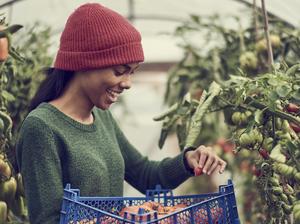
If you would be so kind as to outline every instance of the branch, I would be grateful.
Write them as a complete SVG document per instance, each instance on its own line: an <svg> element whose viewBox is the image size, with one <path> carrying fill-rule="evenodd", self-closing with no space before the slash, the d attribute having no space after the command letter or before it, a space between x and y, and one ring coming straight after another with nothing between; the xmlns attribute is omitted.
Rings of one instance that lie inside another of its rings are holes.
<svg viewBox="0 0 300 224"><path fill-rule="evenodd" d="M273 58L272 45L271 47L270 36L269 31L268 18L267 12L265 6L265 1L263 0L261 0L262 7L264 18L263 16L264 20L265 36L266 36L268 52L268 60L269 68L271 69L274 62Z"/></svg>
<svg viewBox="0 0 300 224"><path fill-rule="evenodd" d="M255 108L262 110L264 110L264 112L270 115L274 115L278 117L295 123L300 126L300 119L292 115L279 110L276 110L274 111L270 109L265 105L257 101L251 97L247 97L244 103ZM221 97L218 97L219 99L225 103L228 107L239 108L244 110L248 110L250 109L245 106L241 105L235 105L230 102L227 100Z"/></svg>
<svg viewBox="0 0 300 224"><path fill-rule="evenodd" d="M274 115L283 119L287 120L291 122L293 122L300 126L300 119L296 117L292 116L292 115L279 110L276 110L274 111L270 109L265 105L259 102L258 102L252 98L251 97L247 97L247 100L246 98L245 103L254 107L261 110L264 110L267 114Z"/></svg>
<svg viewBox="0 0 300 224"><path fill-rule="evenodd" d="M255 36L255 41L257 42L259 38L258 33L258 24L257 9L256 0L253 0L253 18L254 22Z"/></svg>
<svg viewBox="0 0 300 224"><path fill-rule="evenodd" d="M154 117L153 120L156 121L160 121L164 119L166 117L174 113L175 113L178 108L179 104L177 103L174 104L166 111L161 114Z"/></svg>
<svg viewBox="0 0 300 224"><path fill-rule="evenodd" d="M219 99L225 103L226 104L223 108L225 109L229 107L235 108L239 108L245 110L249 109L241 105L237 105L233 104L227 100L222 97L219 96L218 99Z"/></svg>

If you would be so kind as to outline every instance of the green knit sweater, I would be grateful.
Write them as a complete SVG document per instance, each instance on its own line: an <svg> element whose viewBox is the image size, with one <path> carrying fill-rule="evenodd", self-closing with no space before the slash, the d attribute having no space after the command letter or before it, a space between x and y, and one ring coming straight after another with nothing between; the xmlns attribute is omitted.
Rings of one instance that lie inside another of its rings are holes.
<svg viewBox="0 0 300 224"><path fill-rule="evenodd" d="M22 126L17 145L17 161L24 179L25 192L28 205L30 224L49 224L59 223L60 213L63 195L63 189L68 182L72 187L80 189L82 196L122 196L124 179L143 194L148 189L154 188L156 184L161 184L163 188L175 188L192 175L184 162L184 152L173 158L166 158L161 161L151 161L146 157L142 156L128 141L118 126L108 110L104 111L96 108L93 109L94 122L88 126L74 120L63 113L49 103L42 103L26 117Z"/></svg>

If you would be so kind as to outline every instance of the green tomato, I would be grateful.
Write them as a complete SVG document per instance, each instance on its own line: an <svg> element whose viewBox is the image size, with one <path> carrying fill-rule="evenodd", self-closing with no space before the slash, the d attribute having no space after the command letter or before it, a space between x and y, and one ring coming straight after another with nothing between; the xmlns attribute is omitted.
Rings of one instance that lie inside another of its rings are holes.
<svg viewBox="0 0 300 224"><path fill-rule="evenodd" d="M285 194L283 192L280 196L281 200L286 203L288 204L289 203L288 198L289 197Z"/></svg>
<svg viewBox="0 0 300 224"><path fill-rule="evenodd" d="M282 123L282 124L281 128L283 132L289 132L290 131L290 127L288 121L286 120L285 119Z"/></svg>
<svg viewBox="0 0 300 224"><path fill-rule="evenodd" d="M297 182L300 183L300 172L296 172L298 173L294 174L294 177Z"/></svg>
<svg viewBox="0 0 300 224"><path fill-rule="evenodd" d="M7 223L7 206L6 202L2 201L0 201L0 223Z"/></svg>
<svg viewBox="0 0 300 224"><path fill-rule="evenodd" d="M283 163L282 164L278 164L275 171L276 171L286 177L290 177L294 174L295 170L294 168ZM281 154L279 154L272 157L272 159L274 159L276 161L280 160L277 157L281 156Z"/></svg>
<svg viewBox="0 0 300 224"><path fill-rule="evenodd" d="M281 46L281 40L279 36L277 35L270 35L270 39L272 47L276 48L280 48Z"/></svg>
<svg viewBox="0 0 300 224"><path fill-rule="evenodd" d="M246 114L245 113L241 113L241 118L240 125L243 125L248 123L248 118Z"/></svg>
<svg viewBox="0 0 300 224"><path fill-rule="evenodd" d="M300 221L300 210L296 211L298 212L293 212L294 219L294 223L299 223Z"/></svg>
<svg viewBox="0 0 300 224"><path fill-rule="evenodd" d="M294 190L293 187L292 187L288 184L285 185L286 188L285 188L288 194L294 194Z"/></svg>
<svg viewBox="0 0 300 224"><path fill-rule="evenodd" d="M274 133L278 136L279 140L289 140L290 142L291 138L291 135L289 133L281 131L277 131Z"/></svg>
<svg viewBox="0 0 300 224"><path fill-rule="evenodd" d="M279 197L278 199L278 196L277 196L272 193L271 195L270 193L270 197L271 201L275 202L278 201Z"/></svg>
<svg viewBox="0 0 300 224"><path fill-rule="evenodd" d="M233 113L231 118L233 123L236 125L240 125L241 121L241 112L235 112Z"/></svg>
<svg viewBox="0 0 300 224"><path fill-rule="evenodd" d="M275 103L277 109L279 110L283 110L283 108L282 104L280 100L276 100ZM281 119L279 117L278 119L280 120L280 124L281 123Z"/></svg>
<svg viewBox="0 0 300 224"><path fill-rule="evenodd" d="M248 118L252 116L252 112L250 111L245 111L245 113L247 117Z"/></svg>
<svg viewBox="0 0 300 224"><path fill-rule="evenodd" d="M248 159L251 155L250 151L248 149L244 148L242 148L238 153L239 156L244 159Z"/></svg>
<svg viewBox="0 0 300 224"><path fill-rule="evenodd" d="M288 195L288 199L290 204L292 204L296 201L296 197L292 195Z"/></svg>
<svg viewBox="0 0 300 224"><path fill-rule="evenodd" d="M282 125L282 120L280 118L276 118L275 121L275 126L277 129L281 129Z"/></svg>
<svg viewBox="0 0 300 224"><path fill-rule="evenodd" d="M293 211L294 221L295 223L299 223L300 221L300 200L296 200L298 201L294 201L293 207Z"/></svg>
<svg viewBox="0 0 300 224"><path fill-rule="evenodd" d="M267 45L265 40L263 39L260 40L256 43L255 48L258 53L263 52L267 50Z"/></svg>
<svg viewBox="0 0 300 224"><path fill-rule="evenodd" d="M239 139L239 143L242 147L246 147L254 143L255 143L252 137L247 133L243 133L240 137Z"/></svg>
<svg viewBox="0 0 300 224"><path fill-rule="evenodd" d="M292 140L291 135L288 133L286 133L280 136L283 140L284 139L290 141Z"/></svg>
<svg viewBox="0 0 300 224"><path fill-rule="evenodd" d="M293 206L288 205L284 203L282 206L284 213L287 215L291 214L293 209Z"/></svg>
<svg viewBox="0 0 300 224"><path fill-rule="evenodd" d="M239 128L241 129L237 129L236 133L237 137L239 137L243 134L246 133L246 129L244 128Z"/></svg>
<svg viewBox="0 0 300 224"><path fill-rule="evenodd" d="M279 186L280 184L278 178L274 177L270 177L272 178L268 178L270 179L268 180L272 186Z"/></svg>
<svg viewBox="0 0 300 224"><path fill-rule="evenodd" d="M251 69L249 70L255 69L257 68L258 62L256 54L253 52L248 51L246 52L241 55L240 55L239 59L240 65L242 69Z"/></svg>
<svg viewBox="0 0 300 224"><path fill-rule="evenodd" d="M259 143L261 143L263 141L263 137L261 133L256 129L251 130L248 134L249 139L250 137L250 141L249 145L253 145L258 142Z"/></svg>
<svg viewBox="0 0 300 224"><path fill-rule="evenodd" d="M262 145L264 149L265 148L269 153L272 149L273 141L273 138L269 137L267 138L265 138Z"/></svg>
<svg viewBox="0 0 300 224"><path fill-rule="evenodd" d="M278 196L283 193L283 191L281 187L272 187L272 192L277 196Z"/></svg>
<svg viewBox="0 0 300 224"><path fill-rule="evenodd" d="M256 129L254 129L253 132L253 136L256 142L261 143L263 141L263 137L261 133L259 133L261 132Z"/></svg>
<svg viewBox="0 0 300 224"><path fill-rule="evenodd" d="M284 163L286 162L286 157L282 154L280 153L276 154L275 152L275 154L271 152L270 157L270 158L279 163ZM286 164L282 164L284 165ZM279 173L281 173L280 171Z"/></svg>

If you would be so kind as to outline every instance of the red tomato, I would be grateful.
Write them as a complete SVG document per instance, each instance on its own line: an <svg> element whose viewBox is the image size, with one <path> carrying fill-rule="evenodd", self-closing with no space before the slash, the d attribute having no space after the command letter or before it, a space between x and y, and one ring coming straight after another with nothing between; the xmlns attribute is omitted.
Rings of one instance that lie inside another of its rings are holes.
<svg viewBox="0 0 300 224"><path fill-rule="evenodd" d="M299 126L296 124L292 122L289 123L289 124L292 129L297 133L299 133L300 131L300 126Z"/></svg>
<svg viewBox="0 0 300 224"><path fill-rule="evenodd" d="M299 107L298 105L291 103L289 103L286 108L288 112L297 113L298 113L300 108Z"/></svg>
<svg viewBox="0 0 300 224"><path fill-rule="evenodd" d="M225 153L233 153L233 151L235 148L235 144L230 141L229 141L224 138L219 138L221 139L218 139L216 143L222 148Z"/></svg>
<svg viewBox="0 0 300 224"><path fill-rule="evenodd" d="M244 173L248 173L250 169L250 162L247 160L243 160L240 164L240 170Z"/></svg>
<svg viewBox="0 0 300 224"><path fill-rule="evenodd" d="M196 167L195 169L194 167L194 172L195 176L200 176L202 173L202 168L198 167Z"/></svg>
<svg viewBox="0 0 300 224"><path fill-rule="evenodd" d="M195 90L194 90L191 95L192 99L200 100L201 96L202 96L203 90L199 88Z"/></svg>
<svg viewBox="0 0 300 224"><path fill-rule="evenodd" d="M269 152L265 149L261 148L259 151L259 153L264 159L268 159L269 157Z"/></svg>
<svg viewBox="0 0 300 224"><path fill-rule="evenodd" d="M4 38L0 38L0 62L1 62L5 61L8 57L8 40L5 36ZM4 29L4 27L0 25L0 31Z"/></svg>
<svg viewBox="0 0 300 224"><path fill-rule="evenodd" d="M216 143L221 147L223 148L226 143L226 139L224 138L219 138Z"/></svg>
<svg viewBox="0 0 300 224"><path fill-rule="evenodd" d="M262 173L261 170L257 169L255 165L252 165L252 171L253 175L257 176L257 177L261 176Z"/></svg>

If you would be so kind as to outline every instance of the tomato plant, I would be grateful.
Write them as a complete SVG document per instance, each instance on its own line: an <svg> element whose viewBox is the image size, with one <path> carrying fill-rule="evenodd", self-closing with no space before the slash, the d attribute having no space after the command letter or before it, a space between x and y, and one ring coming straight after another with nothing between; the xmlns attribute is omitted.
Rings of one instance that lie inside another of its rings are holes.
<svg viewBox="0 0 300 224"><path fill-rule="evenodd" d="M40 72L42 67L50 66L51 62L51 57L47 55L47 50L49 46L49 28L43 31L29 30L24 36L24 32L18 36L19 32L15 34L22 26L18 25L8 25L4 24L4 20L1 20L0 24L2 24L0 31L0 124L0 223L9 223L17 222L28 223L27 210L25 200L25 195L23 185L22 177L18 170L15 161L15 154L14 147L20 124L28 112L27 109L34 90L40 81L42 76L37 76ZM2 45L4 39L7 41L7 46ZM5 55L7 52L1 49L7 50L8 55ZM15 48L16 44L19 47Z"/></svg>
<svg viewBox="0 0 300 224"><path fill-rule="evenodd" d="M215 16L207 18L192 16L191 20L178 27L174 35L183 39L182 47L185 53L181 61L170 70L165 100L170 105L170 109L154 119L163 122L159 146L162 147L167 136L171 131L176 131L178 137L179 145L182 150L191 145L210 144L227 160L229 169L238 179L241 171L248 174L243 176L244 185L243 190L247 196L250 191L251 197L243 199L243 208L246 221L253 223L282 222L290 222L290 214L299 194L299 146L300 119L299 115L300 95L300 88L299 58L298 43L300 39L300 32L289 26L281 26L284 21L270 22L270 39L273 50L275 63L271 69L267 62L267 45L263 35L262 27L250 26L244 29L237 18L238 29L231 29L222 25L219 17ZM188 40L189 36L200 33L204 40L202 45ZM234 146L232 153L228 153L229 149L221 142L216 142L218 137L224 138L226 142L231 142ZM290 185L296 191L288 193L284 190ZM215 137L206 138L206 133L215 133ZM197 133L191 131L192 126L198 127ZM226 128L221 120L225 120ZM298 210L293 213L295 218ZM279 184L275 184L275 178Z"/></svg>

